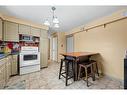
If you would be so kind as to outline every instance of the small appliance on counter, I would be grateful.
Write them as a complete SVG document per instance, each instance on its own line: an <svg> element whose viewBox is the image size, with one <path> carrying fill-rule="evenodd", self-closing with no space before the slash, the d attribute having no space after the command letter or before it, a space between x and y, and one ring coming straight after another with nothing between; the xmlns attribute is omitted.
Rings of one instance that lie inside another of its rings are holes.
<svg viewBox="0 0 127 95"><path fill-rule="evenodd" d="M7 46L4 47L4 52L5 54L10 53L11 53L11 49Z"/></svg>
<svg viewBox="0 0 127 95"><path fill-rule="evenodd" d="M40 52L38 51L38 47L26 46L22 46L20 51L19 58L19 73L20 75L29 73L33 72L41 70L40 69Z"/></svg>
<svg viewBox="0 0 127 95"><path fill-rule="evenodd" d="M13 47L12 52L19 52L20 48L18 43L13 43Z"/></svg>

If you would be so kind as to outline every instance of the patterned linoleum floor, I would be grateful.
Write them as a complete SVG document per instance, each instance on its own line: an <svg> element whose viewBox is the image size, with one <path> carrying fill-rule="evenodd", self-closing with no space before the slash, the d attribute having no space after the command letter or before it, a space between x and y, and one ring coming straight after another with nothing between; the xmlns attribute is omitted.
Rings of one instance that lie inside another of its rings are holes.
<svg viewBox="0 0 127 95"><path fill-rule="evenodd" d="M74 82L72 81L74 80L70 80L69 83L70 85L69 86L65 86L65 82L64 78L63 78L59 80L58 77L59 67L59 63L57 63L53 62L49 64L48 68L45 68L38 72L36 72L20 76L18 75L10 78L9 82L7 84L7 88L4 89L123 89L123 88L122 84L118 81L110 79L106 77L96 78L96 81L93 82L92 79L89 78L91 86L89 87L86 86L86 82L82 80L81 80Z"/></svg>

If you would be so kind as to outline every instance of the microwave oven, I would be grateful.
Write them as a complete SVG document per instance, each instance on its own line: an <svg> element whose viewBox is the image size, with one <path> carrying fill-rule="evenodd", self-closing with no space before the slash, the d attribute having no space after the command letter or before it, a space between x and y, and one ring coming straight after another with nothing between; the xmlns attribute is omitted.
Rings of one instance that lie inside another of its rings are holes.
<svg viewBox="0 0 127 95"><path fill-rule="evenodd" d="M33 41L33 37L28 35L20 35L20 41Z"/></svg>

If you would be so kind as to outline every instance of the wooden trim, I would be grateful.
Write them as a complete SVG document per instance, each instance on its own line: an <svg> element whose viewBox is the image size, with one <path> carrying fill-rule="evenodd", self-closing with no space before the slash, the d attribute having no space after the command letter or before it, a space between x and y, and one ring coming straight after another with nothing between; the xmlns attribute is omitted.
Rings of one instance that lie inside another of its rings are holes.
<svg viewBox="0 0 127 95"><path fill-rule="evenodd" d="M104 29L108 23L109 24L122 20L127 19L127 17L122 17L124 18L117 19L103 24L98 25L88 28L84 29L83 27L83 30L78 31L74 33L70 34L71 35L78 34L76 33L84 32L84 31L88 32L88 30L102 26L104 26Z"/></svg>

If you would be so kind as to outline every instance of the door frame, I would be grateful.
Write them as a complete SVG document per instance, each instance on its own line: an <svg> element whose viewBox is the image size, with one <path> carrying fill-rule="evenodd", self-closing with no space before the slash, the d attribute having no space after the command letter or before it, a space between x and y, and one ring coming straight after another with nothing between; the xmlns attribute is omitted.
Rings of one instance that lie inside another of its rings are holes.
<svg viewBox="0 0 127 95"><path fill-rule="evenodd" d="M54 62L53 57L53 38L56 37L57 37L57 51L56 49L57 53L57 58L56 62L58 62L58 35L56 33L51 36L52 40L52 45L51 49L52 48L51 50L52 58L51 58Z"/></svg>
<svg viewBox="0 0 127 95"><path fill-rule="evenodd" d="M72 34L68 35L66 35L66 53L67 51L67 38L72 37L73 37L73 53L75 51L74 46L74 35Z"/></svg>

